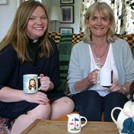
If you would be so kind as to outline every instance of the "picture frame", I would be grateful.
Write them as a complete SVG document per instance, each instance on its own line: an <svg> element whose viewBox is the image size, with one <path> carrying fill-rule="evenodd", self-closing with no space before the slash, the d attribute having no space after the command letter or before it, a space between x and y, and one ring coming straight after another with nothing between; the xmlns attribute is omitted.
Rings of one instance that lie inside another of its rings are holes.
<svg viewBox="0 0 134 134"><path fill-rule="evenodd" d="M61 23L74 23L74 6L72 5L63 5L59 6L61 7L62 16L62 20Z"/></svg>
<svg viewBox="0 0 134 134"><path fill-rule="evenodd" d="M60 4L73 4L74 2L74 0L60 0Z"/></svg>
<svg viewBox="0 0 134 134"><path fill-rule="evenodd" d="M73 33L73 28L71 27L60 27L59 30L60 33L65 34L69 34Z"/></svg>

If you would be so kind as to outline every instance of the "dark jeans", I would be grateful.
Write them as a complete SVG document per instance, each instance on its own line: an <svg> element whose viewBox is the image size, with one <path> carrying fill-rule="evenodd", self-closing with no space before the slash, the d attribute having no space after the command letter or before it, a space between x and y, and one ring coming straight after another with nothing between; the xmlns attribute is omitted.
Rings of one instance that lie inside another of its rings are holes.
<svg viewBox="0 0 134 134"><path fill-rule="evenodd" d="M125 95L124 95L118 92L113 92L109 94L104 97L101 97L97 92L93 90L88 90L90 91L85 91L72 95L71 97L73 100L75 104L75 111L79 112L79 114L86 117L88 121L101 121L103 111L104 113L104 121L112 121L111 116L111 110L115 107L123 107L126 101L127 103L128 99ZM117 118L120 111L116 110L114 113L114 117Z"/></svg>

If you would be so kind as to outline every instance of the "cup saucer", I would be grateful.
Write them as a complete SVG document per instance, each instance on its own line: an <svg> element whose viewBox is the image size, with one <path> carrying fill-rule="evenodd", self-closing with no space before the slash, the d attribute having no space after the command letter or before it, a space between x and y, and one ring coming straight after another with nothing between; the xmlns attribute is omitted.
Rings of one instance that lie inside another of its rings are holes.
<svg viewBox="0 0 134 134"><path fill-rule="evenodd" d="M113 84L109 84L104 86L102 84L102 87L106 88L110 88L112 85Z"/></svg>

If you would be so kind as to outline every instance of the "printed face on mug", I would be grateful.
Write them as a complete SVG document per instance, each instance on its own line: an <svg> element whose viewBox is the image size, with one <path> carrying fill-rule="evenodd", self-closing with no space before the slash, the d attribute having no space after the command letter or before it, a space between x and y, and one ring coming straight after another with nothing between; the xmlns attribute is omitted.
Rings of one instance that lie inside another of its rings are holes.
<svg viewBox="0 0 134 134"><path fill-rule="evenodd" d="M27 75L23 75L23 91L26 93L34 93L38 92L38 75L36 74L25 74Z"/></svg>
<svg viewBox="0 0 134 134"><path fill-rule="evenodd" d="M107 68L103 69L101 69L99 74L100 80L99 78L100 82L100 85L103 86L111 86L112 84L112 73L111 69Z"/></svg>

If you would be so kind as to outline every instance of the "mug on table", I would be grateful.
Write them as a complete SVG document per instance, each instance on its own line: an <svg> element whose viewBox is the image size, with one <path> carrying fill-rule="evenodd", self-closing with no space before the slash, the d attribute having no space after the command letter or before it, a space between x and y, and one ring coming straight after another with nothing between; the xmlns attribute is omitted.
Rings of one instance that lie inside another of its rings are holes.
<svg viewBox="0 0 134 134"><path fill-rule="evenodd" d="M86 117L82 116L81 116L77 113L71 113L73 114L69 114L67 115L68 119L68 125L67 123L68 132L73 133L79 133L80 132L82 127L83 127L87 124L87 120ZM81 120L83 120L83 123L81 123Z"/></svg>

